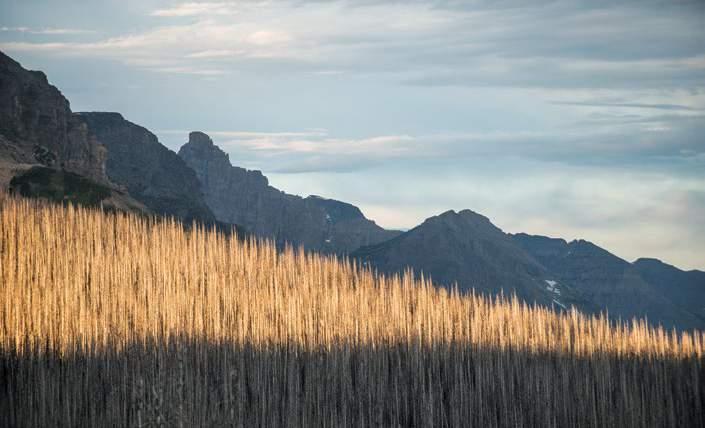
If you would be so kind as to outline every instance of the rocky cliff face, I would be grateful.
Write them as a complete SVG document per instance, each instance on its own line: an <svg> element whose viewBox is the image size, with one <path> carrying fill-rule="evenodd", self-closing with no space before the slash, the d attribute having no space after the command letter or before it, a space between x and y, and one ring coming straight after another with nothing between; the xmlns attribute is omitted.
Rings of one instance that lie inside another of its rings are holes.
<svg viewBox="0 0 705 428"><path fill-rule="evenodd" d="M107 175L112 182L125 188L130 195L158 214L171 215L188 221L196 220L212 223L215 218L205 202L196 175L177 154L162 145L154 134L142 127L126 120L118 113L92 113L77 113L107 149L106 170Z"/></svg>
<svg viewBox="0 0 705 428"><path fill-rule="evenodd" d="M289 243L301 245L310 250L339 253L349 252L361 246L379 242L396 236L397 232L385 230L366 218L356 207L342 202L315 197L303 198L285 193L269 185L267 178L259 171L251 171L231 165L228 155L218 148L206 134L199 132L192 132L187 143L179 150L179 156L195 171L202 186L206 201L219 221L237 224L256 235L274 239L278 244Z"/></svg>
<svg viewBox="0 0 705 428"><path fill-rule="evenodd" d="M107 183L104 166L106 154L105 149L89 131L85 123L77 116L72 113L68 101L55 86L50 85L45 74L41 72L24 70L17 62L0 52L0 161L8 169L13 165L42 165L75 173L101 183ZM11 173L2 180L9 181ZM2 182L3 187L9 183Z"/></svg>

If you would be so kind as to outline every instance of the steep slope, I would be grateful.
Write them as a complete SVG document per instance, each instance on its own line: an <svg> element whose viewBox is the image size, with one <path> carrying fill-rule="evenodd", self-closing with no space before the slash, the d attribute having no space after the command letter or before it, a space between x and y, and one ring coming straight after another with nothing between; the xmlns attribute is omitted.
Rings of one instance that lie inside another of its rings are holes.
<svg viewBox="0 0 705 428"><path fill-rule="evenodd" d="M147 208L109 181L105 172L106 148L101 145L82 119L71 111L69 102L58 89L49 83L45 74L39 71L27 71L17 62L0 51L0 192L9 189L28 197L42 197L62 202L69 201L94 205L99 204L106 208L143 212L148 212Z"/></svg>
<svg viewBox="0 0 705 428"><path fill-rule="evenodd" d="M680 329L701 328L705 327L705 320L693 311L704 304L696 303L688 305L686 296L700 298L702 303L705 292L705 281L697 274L690 275L666 265L662 266L649 261L638 262L634 265L589 242L582 240L567 242L565 240L524 234L515 234L512 238L539 262L558 283L568 285L575 289L587 300L593 302L596 308L608 311L611 317L626 319L637 317L648 317L649 321L669 328L676 327Z"/></svg>
<svg viewBox="0 0 705 428"><path fill-rule="evenodd" d="M205 202L196 175L177 154L162 145L154 134L142 127L126 120L118 113L87 112L78 114L107 149L106 172L111 181L126 188L129 194L158 214L175 216L187 221L194 220L213 222L215 218Z"/></svg>
<svg viewBox="0 0 705 428"><path fill-rule="evenodd" d="M358 208L342 202L313 196L306 198L287 194L269 185L267 178L259 171L252 171L233 166L230 162L228 155L218 148L206 134L192 131L189 136L189 142L180 148L179 155L196 173L201 184L206 201L218 220L241 225L256 235L273 238L279 245L286 242L304 246L308 249L326 252L347 253L361 246L380 242L396 236L398 232L385 230L366 218Z"/></svg>
<svg viewBox="0 0 705 428"><path fill-rule="evenodd" d="M42 165L58 169L63 169L102 183L107 182L104 167L106 154L104 149L89 131L85 123L71 112L69 102L58 89L49 83L45 74L39 71L29 71L0 51L0 167L5 171L0 176L0 186L6 187L14 174L27 168L32 165Z"/></svg>
<svg viewBox="0 0 705 428"><path fill-rule="evenodd" d="M548 284L545 269L503 232L491 223L487 218L469 210L458 212L450 211L428 219L421 225L387 242L359 249L351 255L385 273L400 272L409 267L418 273L422 272L441 284L450 285L457 282L461 290L473 289L491 294L514 293L526 301L566 307L577 302L576 297L571 290Z"/></svg>

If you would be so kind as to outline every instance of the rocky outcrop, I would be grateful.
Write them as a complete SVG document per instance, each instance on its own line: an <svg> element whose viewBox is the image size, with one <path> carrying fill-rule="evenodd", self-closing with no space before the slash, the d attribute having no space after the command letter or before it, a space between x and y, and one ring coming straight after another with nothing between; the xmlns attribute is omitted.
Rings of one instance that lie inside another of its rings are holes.
<svg viewBox="0 0 705 428"><path fill-rule="evenodd" d="M11 58L0 52L0 161L9 168L10 165L41 165L78 174L100 183L107 183L104 166L106 154L105 149L89 131L85 123L77 116L72 113L68 101L57 88L49 84L46 75L39 71L28 71Z"/></svg>
<svg viewBox="0 0 705 428"><path fill-rule="evenodd" d="M125 188L130 195L158 214L174 216L187 221L196 220L208 223L214 222L215 218L205 202L196 175L177 154L162 145L154 134L142 127L126 120L118 113L89 112L78 114L107 149L106 170L107 175L112 182Z"/></svg>
<svg viewBox="0 0 705 428"><path fill-rule="evenodd" d="M254 171L232 166L228 156L204 133L192 132L187 143L180 149L179 156L196 172L207 203L219 221L241 225L247 230L259 236L271 238L279 244L289 243L302 246L310 250L338 253L347 253L361 246L380 242L396 236L398 232L385 230L366 218L358 208L342 202L313 196L306 198L287 194L269 185L267 178L259 171Z"/></svg>

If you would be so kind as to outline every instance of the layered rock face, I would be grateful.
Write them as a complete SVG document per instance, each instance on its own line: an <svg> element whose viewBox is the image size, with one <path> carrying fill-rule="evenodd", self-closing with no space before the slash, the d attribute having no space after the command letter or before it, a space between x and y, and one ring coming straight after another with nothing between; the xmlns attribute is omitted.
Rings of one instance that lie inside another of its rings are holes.
<svg viewBox="0 0 705 428"><path fill-rule="evenodd" d="M294 245L303 245L306 249L334 253L347 253L361 246L380 242L396 236L398 232L385 230L366 218L358 208L342 202L315 197L303 198L285 193L269 185L267 178L259 171L252 171L232 166L228 157L205 133L193 132L189 135L189 142L180 149L179 156L195 171L202 186L206 201L219 221L237 224L256 235L271 238L279 244L290 243Z"/></svg>
<svg viewBox="0 0 705 428"><path fill-rule="evenodd" d="M142 127L126 120L119 113L105 113L92 112L78 114L107 149L106 172L111 182L125 187L131 196L158 214L169 215L188 221L197 220L210 223L216 220L204 201L199 182L193 170L189 168L177 154L162 145L154 134Z"/></svg>
<svg viewBox="0 0 705 428"><path fill-rule="evenodd" d="M26 70L17 62L0 52L0 160L7 168L11 165L41 165L73 172L98 182L107 183L105 168L106 150L89 131L85 123L77 116L72 113L68 101L57 88L49 84L46 76L43 72Z"/></svg>

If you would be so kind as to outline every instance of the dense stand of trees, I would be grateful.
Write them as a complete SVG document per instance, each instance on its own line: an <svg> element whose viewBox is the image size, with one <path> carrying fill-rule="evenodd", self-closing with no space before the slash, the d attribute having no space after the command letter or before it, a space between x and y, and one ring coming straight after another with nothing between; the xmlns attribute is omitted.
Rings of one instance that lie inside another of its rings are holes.
<svg viewBox="0 0 705 428"><path fill-rule="evenodd" d="M269 243L196 227L185 228L176 221L55 205L0 195L0 380L0 425L7 426L510 426L564 427L569 426L704 426L705 334L698 332L678 334L648 327L644 321L612 324L604 317L589 317L574 311L559 313L521 303L513 298L491 298L436 289L427 278L384 277L345 260L290 250L280 252Z"/></svg>

